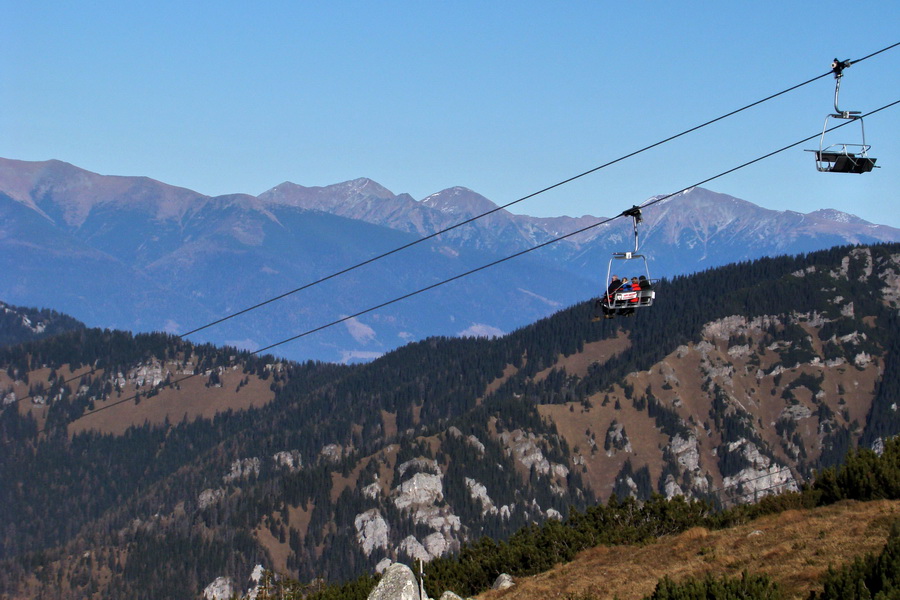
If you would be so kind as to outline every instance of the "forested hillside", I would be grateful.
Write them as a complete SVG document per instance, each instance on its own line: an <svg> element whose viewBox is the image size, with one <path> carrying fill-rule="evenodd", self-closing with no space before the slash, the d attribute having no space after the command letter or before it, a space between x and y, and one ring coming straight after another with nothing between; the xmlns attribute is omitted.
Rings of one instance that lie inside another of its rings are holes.
<svg viewBox="0 0 900 600"><path fill-rule="evenodd" d="M2 593L14 599L57 589L60 597L192 598L217 577L228 576L241 587L256 563L308 582L317 576L335 582L383 567L388 561L452 556L465 543L485 535L503 540L525 525L565 516L611 497L689 496L727 507L798 486L814 469L838 462L854 445L877 446L900 429L896 406L898 387L897 309L900 298L900 246L885 244L743 263L659 283L656 304L632 317L592 323L590 303L577 305L497 340L435 338L408 345L367 365L298 364L210 346L197 346L167 335L84 330L0 350L0 444Z"/></svg>
<svg viewBox="0 0 900 600"><path fill-rule="evenodd" d="M84 324L68 316L49 309L38 309L14 306L0 302L0 346L11 346L25 342L54 336L66 331L85 328Z"/></svg>

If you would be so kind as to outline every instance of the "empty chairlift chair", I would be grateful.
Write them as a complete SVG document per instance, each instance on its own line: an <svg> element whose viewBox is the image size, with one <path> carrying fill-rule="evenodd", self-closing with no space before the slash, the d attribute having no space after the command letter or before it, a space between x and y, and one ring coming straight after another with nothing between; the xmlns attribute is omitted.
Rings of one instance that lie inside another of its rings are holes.
<svg viewBox="0 0 900 600"><path fill-rule="evenodd" d="M868 156L870 146L866 144L864 124L860 111L841 111L838 107L840 84L844 69L851 65L851 61L840 61L836 58L832 64L832 70L835 78L834 113L826 116L818 150L807 150L814 153L815 157L817 170L821 172L844 173L855 173L860 174L872 171L875 166L876 159ZM838 119L859 122L861 133L860 143L831 143L826 146L829 119Z"/></svg>

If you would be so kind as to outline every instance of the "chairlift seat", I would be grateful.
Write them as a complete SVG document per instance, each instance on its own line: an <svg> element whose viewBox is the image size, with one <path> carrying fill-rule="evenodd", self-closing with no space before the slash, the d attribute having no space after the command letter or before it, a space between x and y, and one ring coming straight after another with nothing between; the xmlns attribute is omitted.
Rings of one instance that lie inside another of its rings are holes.
<svg viewBox="0 0 900 600"><path fill-rule="evenodd" d="M609 299L609 308L616 309L647 307L651 306L655 298L655 290L635 290L633 291L621 291L604 297L604 299Z"/></svg>
<svg viewBox="0 0 900 600"><path fill-rule="evenodd" d="M821 151L815 151L817 162L819 166L819 170L824 172L847 173L855 173L860 174L872 171L875 166L875 162L877 159L866 156L859 156L853 153L847 152Z"/></svg>

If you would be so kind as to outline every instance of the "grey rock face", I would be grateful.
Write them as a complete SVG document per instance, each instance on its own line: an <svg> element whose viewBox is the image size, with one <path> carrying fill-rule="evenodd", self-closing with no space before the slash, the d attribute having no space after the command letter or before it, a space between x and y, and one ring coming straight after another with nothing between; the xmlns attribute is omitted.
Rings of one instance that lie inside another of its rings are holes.
<svg viewBox="0 0 900 600"><path fill-rule="evenodd" d="M503 574L499 575L492 586L492 590L504 590L514 586L515 582L511 576L505 573L501 573Z"/></svg>
<svg viewBox="0 0 900 600"><path fill-rule="evenodd" d="M394 563L385 570L383 577L376 587L368 597L368 600L419 600L418 588L416 580L412 571L408 566L398 563Z"/></svg>

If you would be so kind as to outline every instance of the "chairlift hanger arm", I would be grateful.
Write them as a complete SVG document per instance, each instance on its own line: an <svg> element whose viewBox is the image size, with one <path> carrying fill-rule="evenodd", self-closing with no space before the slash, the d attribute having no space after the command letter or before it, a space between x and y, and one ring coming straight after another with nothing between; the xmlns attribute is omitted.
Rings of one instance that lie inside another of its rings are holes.
<svg viewBox="0 0 900 600"><path fill-rule="evenodd" d="M635 206L622 212L621 216L631 217L633 221L634 241L634 253L637 253L639 246L638 224L643 223L641 208L635 205Z"/></svg>
<svg viewBox="0 0 900 600"><path fill-rule="evenodd" d="M850 67L853 63L849 60L841 61L836 58L832 61L832 72L834 73L835 83L834 105L835 113L833 117L847 119L858 119L861 111L841 111L839 108L839 95L841 79L843 75L843 70Z"/></svg>

